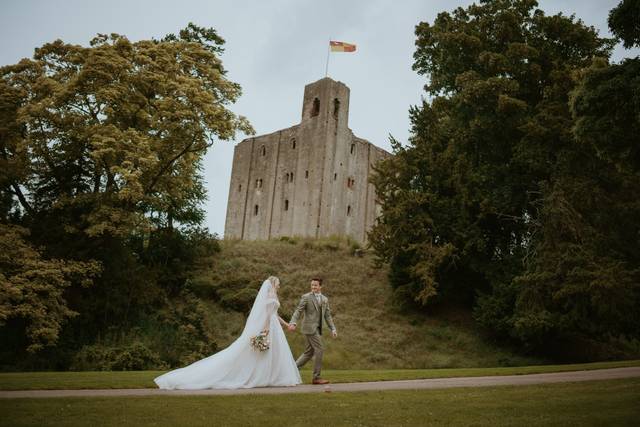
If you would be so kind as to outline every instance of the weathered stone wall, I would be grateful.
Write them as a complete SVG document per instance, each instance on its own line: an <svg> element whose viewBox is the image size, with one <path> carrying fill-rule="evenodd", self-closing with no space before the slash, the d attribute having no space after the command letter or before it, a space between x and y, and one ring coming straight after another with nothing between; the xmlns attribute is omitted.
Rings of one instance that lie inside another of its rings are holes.
<svg viewBox="0 0 640 427"><path fill-rule="evenodd" d="M225 229L225 238L255 240L283 236L320 237L334 235L347 235L359 242L366 242L366 232L373 224L379 214L373 186L368 181L372 164L390 154L354 135L348 127L349 90L347 86L327 77L305 87L301 124L274 133L244 140L235 147Z"/></svg>

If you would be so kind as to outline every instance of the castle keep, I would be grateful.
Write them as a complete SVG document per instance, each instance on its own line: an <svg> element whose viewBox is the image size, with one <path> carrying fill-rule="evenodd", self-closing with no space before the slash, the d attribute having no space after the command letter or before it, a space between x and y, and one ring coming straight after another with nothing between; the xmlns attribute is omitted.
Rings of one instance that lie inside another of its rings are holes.
<svg viewBox="0 0 640 427"><path fill-rule="evenodd" d="M374 186L368 182L374 164L391 154L356 136L348 127L349 87L328 77L305 86L301 124L269 134L246 139L235 146L225 227L225 239L257 240L283 236L323 237L333 235L349 236L362 244L367 240L366 232L370 229L380 212L376 199Z"/></svg>

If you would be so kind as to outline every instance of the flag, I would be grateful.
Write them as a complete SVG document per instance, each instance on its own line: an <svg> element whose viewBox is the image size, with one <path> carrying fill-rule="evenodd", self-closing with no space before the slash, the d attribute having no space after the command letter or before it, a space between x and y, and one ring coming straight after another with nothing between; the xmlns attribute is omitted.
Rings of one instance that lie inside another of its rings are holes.
<svg viewBox="0 0 640 427"><path fill-rule="evenodd" d="M356 45L338 41L330 41L330 51L333 52L355 52L356 50Z"/></svg>

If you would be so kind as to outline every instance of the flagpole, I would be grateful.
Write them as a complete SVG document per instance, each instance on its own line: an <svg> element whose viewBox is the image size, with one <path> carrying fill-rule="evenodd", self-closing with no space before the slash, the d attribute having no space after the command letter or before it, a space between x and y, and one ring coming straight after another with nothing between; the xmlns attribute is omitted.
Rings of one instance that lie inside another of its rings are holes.
<svg viewBox="0 0 640 427"><path fill-rule="evenodd" d="M331 49L330 42L331 42L329 39L329 44L327 54L326 66L325 71L325 77L328 77L328 69L330 53L331 52L330 47Z"/></svg>

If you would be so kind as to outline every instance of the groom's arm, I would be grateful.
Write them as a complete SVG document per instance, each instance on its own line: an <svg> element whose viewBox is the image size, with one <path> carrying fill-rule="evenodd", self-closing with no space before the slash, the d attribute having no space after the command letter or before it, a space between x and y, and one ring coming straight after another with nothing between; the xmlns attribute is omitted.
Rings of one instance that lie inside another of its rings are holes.
<svg viewBox="0 0 640 427"><path fill-rule="evenodd" d="M303 295L298 305L293 314L289 323L294 326L297 324L297 321L300 315L304 310L306 306L307 302L307 299Z"/></svg>
<svg viewBox="0 0 640 427"><path fill-rule="evenodd" d="M327 298L326 308L325 310L324 319L325 321L331 330L331 331L335 338L336 335L337 337L337 331L332 318L331 313L330 306Z"/></svg>

